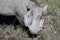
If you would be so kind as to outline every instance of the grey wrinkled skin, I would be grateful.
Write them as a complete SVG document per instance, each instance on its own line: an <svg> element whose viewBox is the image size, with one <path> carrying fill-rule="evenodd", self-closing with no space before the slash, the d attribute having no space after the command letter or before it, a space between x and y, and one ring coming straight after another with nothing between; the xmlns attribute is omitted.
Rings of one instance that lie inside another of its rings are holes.
<svg viewBox="0 0 60 40"><path fill-rule="evenodd" d="M38 34L38 33L41 29L42 25L43 27L44 19L41 19L42 14L47 11L47 9L48 5L45 6L41 8L37 2L36 0L0 0L0 14L8 16L11 15L15 15L19 21L19 22L23 24L22 22L24 22L25 26L28 26L29 30L32 34ZM28 11L28 9L29 9L29 10Z"/></svg>

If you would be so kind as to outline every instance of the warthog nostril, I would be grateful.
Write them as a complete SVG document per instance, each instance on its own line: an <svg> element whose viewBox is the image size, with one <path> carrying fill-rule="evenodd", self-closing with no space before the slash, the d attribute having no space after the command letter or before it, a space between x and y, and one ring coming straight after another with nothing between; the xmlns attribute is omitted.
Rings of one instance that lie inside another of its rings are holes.
<svg viewBox="0 0 60 40"><path fill-rule="evenodd" d="M28 30L29 37L37 37L37 34L33 34L29 31Z"/></svg>

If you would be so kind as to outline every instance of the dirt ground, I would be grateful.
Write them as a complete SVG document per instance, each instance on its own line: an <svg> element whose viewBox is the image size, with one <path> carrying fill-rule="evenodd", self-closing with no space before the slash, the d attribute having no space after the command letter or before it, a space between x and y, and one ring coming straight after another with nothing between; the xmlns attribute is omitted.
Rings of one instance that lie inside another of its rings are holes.
<svg viewBox="0 0 60 40"><path fill-rule="evenodd" d="M39 4L43 5L41 4L45 5L45 2L47 5L47 2L49 6L46 14L43 15L43 16L45 19L44 25L42 30L40 31L39 35L36 36L38 37L29 37L29 35L28 35L26 30L24 28L20 27L22 25L17 25L17 27L16 25L17 29L14 29L15 26L11 24L8 25L4 23L2 24L0 24L0 40L60 40L60 18L59 20L60 14L59 15L60 11L60 8L59 3L60 5L59 0L55 1L57 0L37 0ZM56 5L57 5L57 6L56 7ZM1 19L1 18L0 17L0 19Z"/></svg>

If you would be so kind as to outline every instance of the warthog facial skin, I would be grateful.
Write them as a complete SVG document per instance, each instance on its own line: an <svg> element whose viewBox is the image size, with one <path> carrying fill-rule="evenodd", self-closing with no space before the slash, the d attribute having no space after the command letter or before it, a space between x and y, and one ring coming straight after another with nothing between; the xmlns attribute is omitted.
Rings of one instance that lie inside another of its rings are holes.
<svg viewBox="0 0 60 40"><path fill-rule="evenodd" d="M8 16L11 15L15 15L19 21L19 22L23 24L24 21L25 26L27 26L28 27L30 32L32 33L30 34L38 34L38 33L41 29L42 25L43 27L44 19L41 19L41 15L42 16L44 12L46 12L48 5L45 6L41 8L37 2L36 0L0 0L0 14Z"/></svg>

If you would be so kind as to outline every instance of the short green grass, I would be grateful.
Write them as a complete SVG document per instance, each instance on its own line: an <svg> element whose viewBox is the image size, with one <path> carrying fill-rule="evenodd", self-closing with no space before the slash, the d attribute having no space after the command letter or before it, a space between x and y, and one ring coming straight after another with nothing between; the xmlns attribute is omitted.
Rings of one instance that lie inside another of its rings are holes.
<svg viewBox="0 0 60 40"><path fill-rule="evenodd" d="M49 6L49 8L53 9L57 16L56 15L56 19L59 25L60 25L60 0L36 0L41 4L48 4Z"/></svg>

